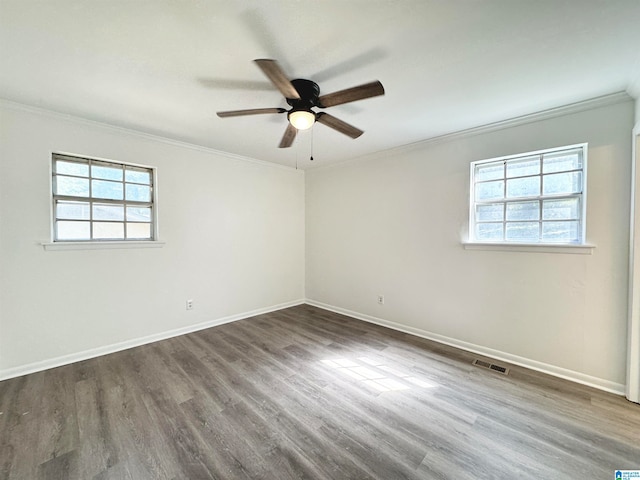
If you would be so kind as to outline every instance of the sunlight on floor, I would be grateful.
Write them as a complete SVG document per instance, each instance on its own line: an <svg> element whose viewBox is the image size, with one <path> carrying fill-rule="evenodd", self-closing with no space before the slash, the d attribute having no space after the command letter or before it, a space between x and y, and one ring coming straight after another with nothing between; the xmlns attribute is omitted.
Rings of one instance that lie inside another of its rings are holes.
<svg viewBox="0 0 640 480"><path fill-rule="evenodd" d="M438 386L437 384L417 378L415 375L398 370L391 367L382 362L371 359L367 357L360 357L354 360L343 358L326 359L321 361L322 364L333 369L381 392L408 390L414 388L433 388Z"/></svg>

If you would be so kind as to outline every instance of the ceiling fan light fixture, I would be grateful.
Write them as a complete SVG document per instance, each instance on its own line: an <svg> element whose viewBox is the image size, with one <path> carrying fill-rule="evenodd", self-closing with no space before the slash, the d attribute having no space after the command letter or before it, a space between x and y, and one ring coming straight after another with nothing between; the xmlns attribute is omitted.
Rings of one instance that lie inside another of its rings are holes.
<svg viewBox="0 0 640 480"><path fill-rule="evenodd" d="M305 130L311 128L315 122L316 116L311 110L294 110L288 114L288 119L292 126L299 130Z"/></svg>
<svg viewBox="0 0 640 480"><path fill-rule="evenodd" d="M277 90L283 95L286 103L293 108L289 110L282 108L262 108L227 111L220 111L216 113L220 118L264 114L281 114L286 112L288 121L285 132L278 147L287 148L291 146L299 130L308 130L317 122L353 139L357 138L365 132L325 112L315 112L311 109L317 107L322 109L382 95L386 92L379 80L327 94L321 96L318 84L311 80L299 78L290 81L276 60L268 59L256 59L254 61Z"/></svg>

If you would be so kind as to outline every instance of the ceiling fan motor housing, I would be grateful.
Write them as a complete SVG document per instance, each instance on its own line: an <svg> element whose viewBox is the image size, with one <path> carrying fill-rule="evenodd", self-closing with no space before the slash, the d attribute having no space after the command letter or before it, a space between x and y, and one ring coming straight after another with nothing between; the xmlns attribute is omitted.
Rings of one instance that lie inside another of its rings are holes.
<svg viewBox="0 0 640 480"><path fill-rule="evenodd" d="M320 93L320 88L316 83L310 80L302 79L295 79L290 82L294 87L300 96L300 99L286 98L287 103L292 106L294 110L304 109L305 110L309 110L313 107L318 105L318 100Z"/></svg>

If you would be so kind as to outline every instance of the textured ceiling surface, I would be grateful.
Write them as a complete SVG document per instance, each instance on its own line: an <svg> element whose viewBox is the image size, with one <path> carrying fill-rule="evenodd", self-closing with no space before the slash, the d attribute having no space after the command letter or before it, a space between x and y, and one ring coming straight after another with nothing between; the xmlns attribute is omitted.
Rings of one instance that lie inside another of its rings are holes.
<svg viewBox="0 0 640 480"><path fill-rule="evenodd" d="M624 90L636 98L640 90L640 0L322 0L271 0L265 1L197 0L172 1L152 0L0 0L0 98L182 141L238 155L303 168L335 162ZM320 124L300 134L291 149L276 148L286 127L286 115L262 115L220 119L215 111L288 106L252 60L259 58L276 58L290 78L308 78L318 83L324 94L376 80L383 82L387 95L329 108L325 111L365 131L356 141ZM308 161L311 150L316 161Z"/></svg>

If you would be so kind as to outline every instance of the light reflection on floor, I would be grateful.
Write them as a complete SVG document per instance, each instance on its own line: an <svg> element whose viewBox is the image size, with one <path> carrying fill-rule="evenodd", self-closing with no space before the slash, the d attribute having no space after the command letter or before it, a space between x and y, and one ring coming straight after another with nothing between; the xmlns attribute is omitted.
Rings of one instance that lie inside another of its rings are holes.
<svg viewBox="0 0 640 480"><path fill-rule="evenodd" d="M417 378L414 374L404 372L389 366L382 362L371 359L367 357L360 357L353 360L345 358L338 358L321 360L322 364L352 378L381 392L408 390L414 388L433 388L438 386L437 384Z"/></svg>

